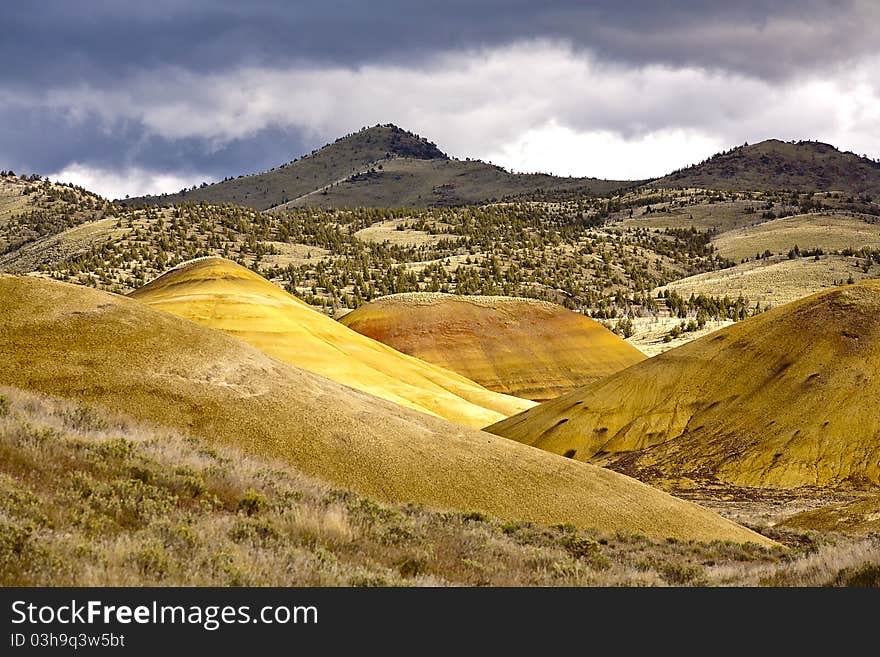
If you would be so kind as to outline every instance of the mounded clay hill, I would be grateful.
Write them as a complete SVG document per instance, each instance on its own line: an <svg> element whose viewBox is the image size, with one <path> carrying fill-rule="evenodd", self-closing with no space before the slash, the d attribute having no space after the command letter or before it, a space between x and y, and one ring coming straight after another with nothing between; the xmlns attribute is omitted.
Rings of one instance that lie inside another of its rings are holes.
<svg viewBox="0 0 880 657"><path fill-rule="evenodd" d="M491 432L580 460L593 460L649 480L667 478L715 478L735 485L782 487L880 484L880 279L823 292L780 307L707 336L490 427Z"/></svg>
<svg viewBox="0 0 880 657"><path fill-rule="evenodd" d="M772 544L769 540L692 503L679 500L622 475L554 455L420 413L362 393L273 358L235 338L121 296L34 277L0 276L0 383L93 404L152 423L174 427L207 440L234 446L248 453L284 460L305 472L388 501L420 503L447 509L480 510L500 517L546 523L568 522L605 531L630 531L656 537L708 540L715 539Z"/></svg>
<svg viewBox="0 0 880 657"><path fill-rule="evenodd" d="M205 258L181 265L132 293L132 297L153 307L228 333L283 361L384 399L476 428L480 428L532 406L521 399L492 392L455 373L406 355L349 329L311 307L250 270L223 258Z"/></svg>
<svg viewBox="0 0 880 657"><path fill-rule="evenodd" d="M533 400L547 400L615 373L644 359L641 352L595 321L554 304L530 299L484 296L465 296L435 293L408 293L384 297L362 306L341 318L342 323L360 333L391 346L399 351L459 373L491 390Z"/></svg>

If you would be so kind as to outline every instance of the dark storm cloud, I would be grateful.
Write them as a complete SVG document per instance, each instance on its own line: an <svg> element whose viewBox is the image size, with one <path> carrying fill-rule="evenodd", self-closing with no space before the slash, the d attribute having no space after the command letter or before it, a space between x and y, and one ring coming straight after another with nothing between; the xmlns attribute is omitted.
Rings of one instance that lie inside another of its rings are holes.
<svg viewBox="0 0 880 657"><path fill-rule="evenodd" d="M638 65L651 63L716 67L751 75L775 77L840 62L876 48L878 14L873 3L854 0L753 0L742 2L659 1L655 0L627 1L448 0L441 2L394 0L216 2L164 0L142 3L120 3L91 0L77 2L55 1L41 3L38 12L28 2L4 8L0 61L5 62L4 78L22 85L88 80L91 84L112 83L137 70L174 66L196 71L217 71L247 63L279 67L302 59L347 66L379 61L407 61L441 51L495 45L530 38L563 38L604 58Z"/></svg>
<svg viewBox="0 0 880 657"><path fill-rule="evenodd" d="M234 139L218 144L195 138L168 139L147 132L141 122L117 122L111 131L92 117L82 121L73 121L58 112L41 109L8 112L0 109L0 169L14 169L18 174L58 172L74 161L107 170L122 170L133 166L159 171L172 171L185 176L195 175L218 178L262 171L283 163L312 148L312 139L305 139L296 129L265 128L244 139Z"/></svg>

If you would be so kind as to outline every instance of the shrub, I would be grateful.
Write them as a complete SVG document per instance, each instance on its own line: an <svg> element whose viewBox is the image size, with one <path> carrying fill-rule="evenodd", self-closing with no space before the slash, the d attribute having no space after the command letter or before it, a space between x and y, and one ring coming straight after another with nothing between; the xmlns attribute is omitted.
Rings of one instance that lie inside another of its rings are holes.
<svg viewBox="0 0 880 657"><path fill-rule="evenodd" d="M419 556L407 556L398 565L398 570L403 577L410 578L415 577L426 572L428 567L427 561L423 558Z"/></svg>
<svg viewBox="0 0 880 657"><path fill-rule="evenodd" d="M853 568L847 568L840 570L835 578L829 585L832 586L853 587L866 588L880 588L880 564L866 564L859 567Z"/></svg>
<svg viewBox="0 0 880 657"><path fill-rule="evenodd" d="M467 522L484 522L488 520L488 517L483 513L479 511L468 511L460 514L462 521Z"/></svg>
<svg viewBox="0 0 880 657"><path fill-rule="evenodd" d="M254 515L268 506L268 501L266 497L252 489L248 489L239 502L237 510L245 512L249 516Z"/></svg>

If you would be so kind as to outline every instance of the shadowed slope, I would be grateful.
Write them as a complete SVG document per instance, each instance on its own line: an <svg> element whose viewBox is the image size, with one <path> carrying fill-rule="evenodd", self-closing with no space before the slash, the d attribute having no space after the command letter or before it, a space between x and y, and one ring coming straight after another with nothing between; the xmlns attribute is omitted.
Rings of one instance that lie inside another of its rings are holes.
<svg viewBox="0 0 880 657"><path fill-rule="evenodd" d="M207 258L188 263L168 272L130 295L139 301L233 335L275 357L338 382L405 406L478 428L528 408L530 404L519 399L492 392L459 375L400 353L385 345L358 334L310 307L250 270L222 258Z"/></svg>
<svg viewBox="0 0 880 657"><path fill-rule="evenodd" d="M465 510L477 509L502 517L546 523L570 522L581 527L639 532L649 536L750 541L768 545L772 542L696 505L684 502L616 473L561 458L419 413L356 391L274 359L236 339L124 297L38 278L0 276L0 383L93 403L143 420L169 426L258 455L284 459L305 472L385 500Z"/></svg>
<svg viewBox="0 0 880 657"><path fill-rule="evenodd" d="M534 400L549 399L619 371L646 358L638 350L593 320L553 304L535 300L503 297L483 297L425 293L390 295L364 305L340 319L343 324L363 334L413 356L459 373L491 390Z"/></svg>
<svg viewBox="0 0 880 657"><path fill-rule="evenodd" d="M880 484L880 281L874 280L817 294L734 325L490 427L491 432L582 460L593 459L647 478L673 477L716 478L739 485L790 487L804 485Z"/></svg>

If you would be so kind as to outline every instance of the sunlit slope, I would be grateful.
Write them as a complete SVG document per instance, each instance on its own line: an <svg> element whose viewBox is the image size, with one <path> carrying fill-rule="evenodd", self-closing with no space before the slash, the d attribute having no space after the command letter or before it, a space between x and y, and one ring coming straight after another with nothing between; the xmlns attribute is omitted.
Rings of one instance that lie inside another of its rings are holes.
<svg viewBox="0 0 880 657"><path fill-rule="evenodd" d="M578 459L608 463L642 477L715 477L737 485L785 487L880 483L880 281L873 280L816 294L729 327L637 365L611 377L490 427L491 432Z"/></svg>
<svg viewBox="0 0 880 657"><path fill-rule="evenodd" d="M359 332L403 352L459 373L491 390L534 400L550 399L619 371L646 358L641 352L595 321L554 304L529 299L481 296L465 296L434 293L410 293L384 297L364 305L341 318L342 323Z"/></svg>
<svg viewBox="0 0 880 657"><path fill-rule="evenodd" d="M581 527L705 540L718 539L769 544L768 540L693 504L681 501L616 473L568 460L392 404L283 363L232 337L124 297L38 278L0 276L0 383L82 401L124 413L142 421L178 428L188 433L265 457L277 458L332 483L389 501L421 503L436 508L482 511L505 518L547 523L570 522ZM51 434L41 434L34 439L52 440Z"/></svg>
<svg viewBox="0 0 880 657"><path fill-rule="evenodd" d="M312 308L250 270L222 258L209 258L191 262L169 272L130 295L154 307L228 333L286 362L379 397L476 428L481 427L528 408L531 404L522 400L492 392L455 373L410 357L347 328Z"/></svg>

